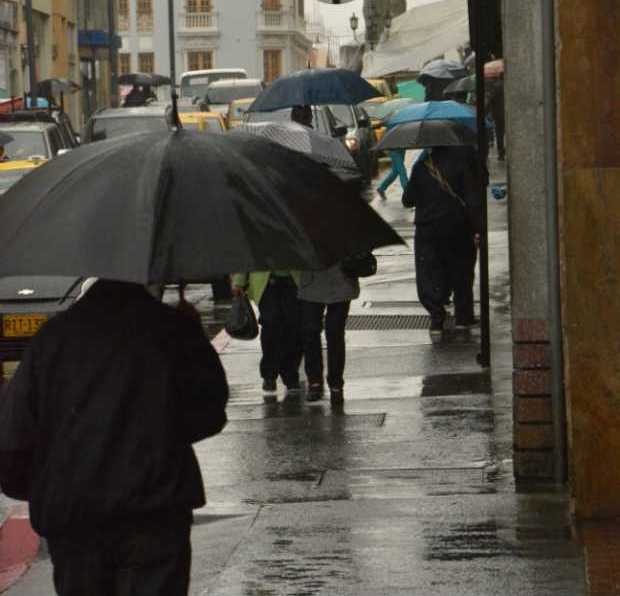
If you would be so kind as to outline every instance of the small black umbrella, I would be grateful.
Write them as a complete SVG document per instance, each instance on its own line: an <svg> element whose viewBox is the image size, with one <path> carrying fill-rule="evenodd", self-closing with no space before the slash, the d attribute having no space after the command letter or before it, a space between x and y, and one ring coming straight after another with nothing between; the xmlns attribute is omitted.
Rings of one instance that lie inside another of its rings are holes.
<svg viewBox="0 0 620 596"><path fill-rule="evenodd" d="M477 135L471 128L459 122L452 120L423 120L400 124L389 130L375 148L376 151L388 150L422 148L445 146L477 145Z"/></svg>
<svg viewBox="0 0 620 596"><path fill-rule="evenodd" d="M163 75L148 73L130 73L119 76L118 81L118 85L147 85L155 87L160 86L171 85L171 79L168 77Z"/></svg>
<svg viewBox="0 0 620 596"><path fill-rule="evenodd" d="M463 64L452 60L437 59L426 64L418 76L417 81L424 85L430 79L437 79L452 80L464 77L468 74L466 69Z"/></svg>
<svg viewBox="0 0 620 596"><path fill-rule="evenodd" d="M271 111L301 105L331 105L335 104L354 105L381 95L375 88L355 72L344 69L306 69L278 78L261 93L250 107L248 111Z"/></svg>
<svg viewBox="0 0 620 596"><path fill-rule="evenodd" d="M476 79L475 75L471 75L457 80L449 84L444 90L444 95L447 96L457 93L470 93L475 92L476 88Z"/></svg>
<svg viewBox="0 0 620 596"><path fill-rule="evenodd" d="M208 135L182 130L174 132L131 135L87 145L53 160L26 176L4 195L0 204L0 275L82 275L142 283L200 282L230 272L275 269L322 269L352 254L403 241L362 199L360 186L344 183L323 166L304 155L258 137L246 135Z"/></svg>

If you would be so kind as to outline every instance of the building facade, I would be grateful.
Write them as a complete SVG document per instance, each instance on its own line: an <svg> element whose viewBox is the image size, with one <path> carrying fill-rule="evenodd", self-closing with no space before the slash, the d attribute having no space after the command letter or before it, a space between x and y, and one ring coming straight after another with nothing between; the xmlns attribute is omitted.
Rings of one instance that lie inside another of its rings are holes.
<svg viewBox="0 0 620 596"><path fill-rule="evenodd" d="M17 2L9 0L0 0L0 99L5 99L20 94L22 89L20 85L21 55L19 40L19 7Z"/></svg>
<svg viewBox="0 0 620 596"><path fill-rule="evenodd" d="M242 1L220 0L175 0L175 26L176 52L175 61L177 76L183 71L213 68L246 68L250 77L270 81L283 74L307 67L313 41L306 34L305 9L303 0L246 0ZM168 74L170 70L168 15L168 0L118 0L119 32L122 38L122 47L119 53L119 72L141 71Z"/></svg>

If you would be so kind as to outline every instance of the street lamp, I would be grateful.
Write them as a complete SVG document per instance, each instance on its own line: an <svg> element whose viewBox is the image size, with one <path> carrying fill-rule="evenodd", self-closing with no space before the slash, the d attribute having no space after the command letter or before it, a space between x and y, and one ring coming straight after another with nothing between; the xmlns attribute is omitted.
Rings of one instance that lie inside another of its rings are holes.
<svg viewBox="0 0 620 596"><path fill-rule="evenodd" d="M357 31L359 23L359 19L355 13L353 13L350 18L350 26L354 36L354 40L357 41L356 31Z"/></svg>

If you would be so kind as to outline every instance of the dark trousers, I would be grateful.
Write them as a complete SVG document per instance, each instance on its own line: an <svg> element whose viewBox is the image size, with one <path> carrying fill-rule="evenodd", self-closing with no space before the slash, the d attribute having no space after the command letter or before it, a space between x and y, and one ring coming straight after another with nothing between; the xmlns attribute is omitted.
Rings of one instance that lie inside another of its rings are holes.
<svg viewBox="0 0 620 596"><path fill-rule="evenodd" d="M299 367L301 363L302 353L300 337L300 302L297 297L297 287L292 278L272 276L259 302L259 322L261 326L260 338L262 350L262 356L260 364L260 372L263 379L274 380L280 375L285 385L289 386L299 382Z"/></svg>
<svg viewBox="0 0 620 596"><path fill-rule="evenodd" d="M342 388L344 384L344 372L346 355L345 342L345 328L350 306L350 301L330 304L326 305L302 300L302 338L306 376L309 383L323 383L323 364L321 338L321 333L324 323L327 345L327 364L328 368L327 381L330 388Z"/></svg>
<svg viewBox="0 0 620 596"><path fill-rule="evenodd" d="M186 596L188 592L191 560L191 548L190 539L191 517L189 513L181 518L140 525L116 527L112 524L109 528L96 531L84 527L84 536L49 539L49 549L54 568L54 585L58 596Z"/></svg>
<svg viewBox="0 0 620 596"><path fill-rule="evenodd" d="M473 318L473 269L472 265L475 261L476 250L473 239L473 235L464 224L440 221L417 226L415 240L415 257L417 290L420 301L429 313L433 322L442 322L446 315L444 304L451 289L454 293L455 316L457 323L469 323Z"/></svg>

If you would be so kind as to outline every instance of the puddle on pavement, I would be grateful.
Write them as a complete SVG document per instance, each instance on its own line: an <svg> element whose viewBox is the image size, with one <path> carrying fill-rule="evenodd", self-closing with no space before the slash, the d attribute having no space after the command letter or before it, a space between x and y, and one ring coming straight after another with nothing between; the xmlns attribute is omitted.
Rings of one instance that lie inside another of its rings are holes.
<svg viewBox="0 0 620 596"><path fill-rule="evenodd" d="M425 529L424 536L427 543L426 559L430 561L467 561L512 556L514 552L513 546L498 536L498 524L492 520L487 522L468 524L457 524L449 526L444 533L439 533L441 526Z"/></svg>
<svg viewBox="0 0 620 596"><path fill-rule="evenodd" d="M486 372L478 373L445 374L426 376L422 382L422 396L433 396L467 394L486 394L491 393L492 388L490 375Z"/></svg>

